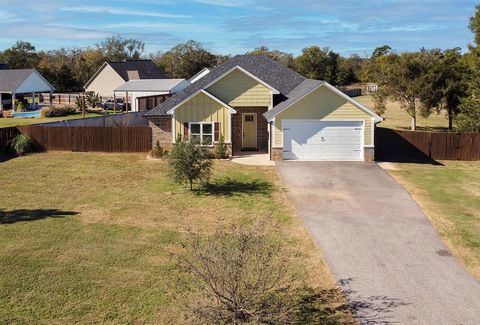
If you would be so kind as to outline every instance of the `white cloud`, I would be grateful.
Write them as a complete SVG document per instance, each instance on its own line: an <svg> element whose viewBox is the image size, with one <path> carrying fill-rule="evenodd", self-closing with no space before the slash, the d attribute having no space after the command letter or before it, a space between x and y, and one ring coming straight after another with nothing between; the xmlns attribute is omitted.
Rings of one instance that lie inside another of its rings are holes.
<svg viewBox="0 0 480 325"><path fill-rule="evenodd" d="M118 15L141 16L148 17L171 18L188 18L191 16L176 14L164 13L152 11L148 11L132 10L128 9L111 7L97 6L74 6L70 7L64 7L60 9L63 11L74 12L93 13Z"/></svg>

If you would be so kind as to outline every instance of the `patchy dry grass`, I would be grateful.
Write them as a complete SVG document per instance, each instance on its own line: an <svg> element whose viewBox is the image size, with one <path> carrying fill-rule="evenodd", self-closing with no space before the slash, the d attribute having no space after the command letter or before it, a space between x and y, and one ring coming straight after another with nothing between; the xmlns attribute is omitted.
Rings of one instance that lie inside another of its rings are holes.
<svg viewBox="0 0 480 325"><path fill-rule="evenodd" d="M148 160L141 154L61 153L31 154L0 163L0 323L47 323L52 324L79 323L181 323L184 317L178 307L182 302L176 300L181 290L177 277L179 273L171 255L190 231L208 235L217 225L247 223L268 218L282 235L286 243L301 255L293 261L308 272L308 285L327 290L335 289L335 283L320 253L296 216L293 208L272 167L256 167L237 165L224 161L216 162L214 179L208 188L192 192L172 182L168 176L169 172L164 162ZM350 322L348 312L331 313L331 322ZM343 304L341 297L336 296L328 305L333 308Z"/></svg>
<svg viewBox="0 0 480 325"><path fill-rule="evenodd" d="M425 164L396 164L397 170L388 171L409 191L425 212L449 248L463 263L471 274L480 280L480 162L441 161L442 165L437 166Z"/></svg>
<svg viewBox="0 0 480 325"><path fill-rule="evenodd" d="M378 125L378 126L387 128L403 130L410 130L411 122L411 117L407 114L405 110L400 107L399 103L395 102L388 102L386 111L383 116L385 120ZM448 129L448 120L445 114L432 113L428 118L417 117L417 129L425 131L443 131ZM366 96L354 97L355 100L369 108L373 108L373 102L371 96Z"/></svg>

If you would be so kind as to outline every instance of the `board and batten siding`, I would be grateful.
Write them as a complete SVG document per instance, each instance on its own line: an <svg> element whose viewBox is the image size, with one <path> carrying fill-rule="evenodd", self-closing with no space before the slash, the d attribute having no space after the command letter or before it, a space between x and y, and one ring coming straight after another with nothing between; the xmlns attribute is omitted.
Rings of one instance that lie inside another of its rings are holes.
<svg viewBox="0 0 480 325"><path fill-rule="evenodd" d="M243 72L237 69L235 69L224 77L206 89L219 99L233 107L270 107L272 99L272 91Z"/></svg>
<svg viewBox="0 0 480 325"><path fill-rule="evenodd" d="M365 120L365 126L364 143L367 147L373 145L372 123L372 116L363 111L332 91L324 87L320 87L284 111L278 114L275 118L274 128L275 138L275 147L283 147L283 142L282 119L298 119L333 120Z"/></svg>
<svg viewBox="0 0 480 325"><path fill-rule="evenodd" d="M228 133L230 122L230 111L219 103L203 93L200 92L195 96L176 108L174 114L176 135L183 134L183 124L189 122L220 122L220 135L224 136L226 142L231 142L229 131Z"/></svg>

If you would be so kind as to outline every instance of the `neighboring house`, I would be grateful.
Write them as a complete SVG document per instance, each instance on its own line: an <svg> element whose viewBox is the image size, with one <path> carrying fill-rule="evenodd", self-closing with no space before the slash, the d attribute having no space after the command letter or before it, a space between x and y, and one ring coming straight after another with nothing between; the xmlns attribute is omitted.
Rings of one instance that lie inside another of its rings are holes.
<svg viewBox="0 0 480 325"><path fill-rule="evenodd" d="M210 72L210 69L208 68L204 68L201 70L188 80L190 83L194 83L202 78Z"/></svg>
<svg viewBox="0 0 480 325"><path fill-rule="evenodd" d="M87 92L92 92L100 94L103 97L113 97L114 93L114 89L118 88L126 82L131 80L148 79L164 79L165 76L161 69L150 60L127 60L123 61L111 61L105 62L85 85L84 87Z"/></svg>
<svg viewBox="0 0 480 325"><path fill-rule="evenodd" d="M143 80L131 80L114 90L115 97L120 97L118 95L127 99L131 107L131 111L141 111L150 110L170 97L174 94L184 89L190 85L190 83L184 79L145 79Z"/></svg>
<svg viewBox="0 0 480 325"><path fill-rule="evenodd" d="M23 95L27 94L33 98L32 106L35 107L36 94L43 92L52 92L54 88L36 69L6 69L4 70L0 70L0 110L3 110L4 104L10 104L14 112L15 110L15 100L18 95Z"/></svg>
<svg viewBox="0 0 480 325"><path fill-rule="evenodd" d="M373 160L375 123L381 121L382 118L326 82L306 78L283 65L265 56L254 56L245 55L234 57L211 71L181 92L173 96L144 115L150 122L154 144L158 140L162 146L171 147L178 135L184 138L198 137L206 146L213 146L223 135L229 147L234 153L242 150L268 150L271 160L289 159L312 160Z"/></svg>

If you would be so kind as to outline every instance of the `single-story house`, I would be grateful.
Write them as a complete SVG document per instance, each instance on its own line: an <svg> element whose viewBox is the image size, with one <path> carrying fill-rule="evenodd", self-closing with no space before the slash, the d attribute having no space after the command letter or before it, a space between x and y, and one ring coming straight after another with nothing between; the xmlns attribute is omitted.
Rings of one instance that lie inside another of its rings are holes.
<svg viewBox="0 0 480 325"><path fill-rule="evenodd" d="M131 111L143 111L150 110L176 93L190 85L190 82L184 79L144 79L140 80L131 80L114 90L114 97L119 97L118 95L126 99L127 102L130 103Z"/></svg>
<svg viewBox="0 0 480 325"><path fill-rule="evenodd" d="M32 106L35 107L36 94L43 92L52 92L54 88L36 69L0 69L0 110L3 110L3 106L7 102L11 103L12 110L15 112L15 100L17 96L27 94L33 98Z"/></svg>
<svg viewBox="0 0 480 325"><path fill-rule="evenodd" d="M126 60L122 61L107 61L102 65L84 86L86 92L92 92L101 96L111 98L114 94L114 90L130 80L155 79L164 79L165 76L162 70L151 60Z"/></svg>
<svg viewBox="0 0 480 325"><path fill-rule="evenodd" d="M172 146L178 134L186 139L193 137L199 138L204 145L213 147L222 135L231 151L252 150L268 151L272 160L288 159L309 160L373 160L375 123L380 122L382 118L325 81L308 79L285 66L265 56L242 55L234 57L217 67L191 85L143 115L149 120L152 130L153 144L157 141L164 147Z"/></svg>

